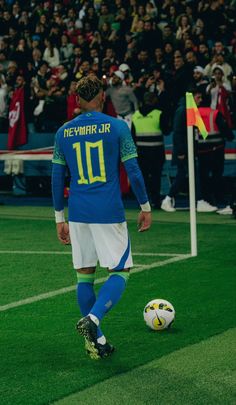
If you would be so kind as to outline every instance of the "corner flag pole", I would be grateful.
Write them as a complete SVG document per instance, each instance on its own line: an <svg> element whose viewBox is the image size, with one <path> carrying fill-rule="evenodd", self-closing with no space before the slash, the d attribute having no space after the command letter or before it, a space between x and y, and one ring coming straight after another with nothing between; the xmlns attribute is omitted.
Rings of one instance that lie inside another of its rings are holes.
<svg viewBox="0 0 236 405"><path fill-rule="evenodd" d="M209 135L206 128L196 104L192 93L186 92L186 107L187 129L188 157L189 177L189 188L190 210L190 222L191 244L191 256L197 256L197 240L196 219L195 196L195 186L194 163L194 141L193 126L196 126L204 139Z"/></svg>
<svg viewBox="0 0 236 405"><path fill-rule="evenodd" d="M190 228L191 248L191 256L197 256L197 234L196 219L195 196L195 185L194 162L194 153L193 126L188 126L187 129L187 133L188 155L188 160L189 182L189 192L190 214Z"/></svg>

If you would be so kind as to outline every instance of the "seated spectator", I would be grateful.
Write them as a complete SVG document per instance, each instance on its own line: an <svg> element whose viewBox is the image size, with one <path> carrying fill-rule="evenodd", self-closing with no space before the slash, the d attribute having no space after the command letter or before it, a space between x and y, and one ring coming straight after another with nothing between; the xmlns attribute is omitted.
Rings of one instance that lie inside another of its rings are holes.
<svg viewBox="0 0 236 405"><path fill-rule="evenodd" d="M168 70L168 71L173 69L173 58L174 48L172 44L173 43L166 42L164 46L164 51L163 56L165 63L166 67Z"/></svg>
<svg viewBox="0 0 236 405"><path fill-rule="evenodd" d="M194 88L196 88L202 95L202 101L201 105L204 107L209 105L210 104L209 95L207 95L206 89L209 83L209 82L204 75L204 71L203 67L199 66L196 66L193 71Z"/></svg>
<svg viewBox="0 0 236 405"><path fill-rule="evenodd" d="M208 69L206 66L205 72L209 78L212 74L216 66L221 66L222 69L224 73L224 82L227 83L228 86L231 87L231 84L230 84L233 74L233 70L231 66L226 62L225 61L225 57L224 52L220 52L222 53L216 53L214 58L214 62Z"/></svg>
<svg viewBox="0 0 236 405"><path fill-rule="evenodd" d="M73 53L73 45L70 41L69 43L69 37L65 34L64 33L61 37L61 45L59 49L60 59L60 60L62 64L67 64L65 65L70 66Z"/></svg>
<svg viewBox="0 0 236 405"><path fill-rule="evenodd" d="M25 29L30 29L30 19L29 12L26 10L22 10L20 13L18 20L18 28L20 32L24 32Z"/></svg>
<svg viewBox="0 0 236 405"><path fill-rule="evenodd" d="M198 48L197 59L198 57L198 63L204 68L210 61L210 54L209 49L206 43L199 43Z"/></svg>
<svg viewBox="0 0 236 405"><path fill-rule="evenodd" d="M114 20L114 15L109 12L108 5L106 3L102 3L101 6L100 10L100 14L98 22L98 26L99 30L101 30L104 23L107 23L109 27L113 22Z"/></svg>
<svg viewBox="0 0 236 405"><path fill-rule="evenodd" d="M95 11L94 7L92 7L91 5L86 9L85 14L85 15L82 21L83 21L83 24L87 23L85 22L89 22L91 26L92 28L93 26L93 31L97 31L98 27L98 17Z"/></svg>
<svg viewBox="0 0 236 405"><path fill-rule="evenodd" d="M149 0L146 4L145 8L146 14L147 19L155 20L155 17L156 19L158 13L157 10L157 9L154 2L150 1Z"/></svg>
<svg viewBox="0 0 236 405"><path fill-rule="evenodd" d="M130 30L132 21L131 17L128 14L128 12L125 7L120 7L115 17L115 25L113 22L112 27L112 28L119 32L120 37L124 37L126 32Z"/></svg>
<svg viewBox="0 0 236 405"><path fill-rule="evenodd" d="M153 66L160 69L161 70L165 70L166 66L165 62L162 48L158 47L156 47L154 53L154 61Z"/></svg>
<svg viewBox="0 0 236 405"><path fill-rule="evenodd" d="M130 64L133 74L135 82L136 81L139 79L140 75L148 71L150 67L150 62L148 53L146 49L145 48L141 50L138 53L136 58L131 60L130 61L129 66Z"/></svg>
<svg viewBox="0 0 236 405"><path fill-rule="evenodd" d="M58 129L66 119L66 94L65 87L61 87L60 82L56 76L57 75L52 75L47 81L47 94L45 98L45 102L43 108L42 115L43 127L42 129L47 132L52 132Z"/></svg>
<svg viewBox="0 0 236 405"><path fill-rule="evenodd" d="M77 83L76 81L72 81L70 84L67 99L67 120L70 120L76 117L80 112L80 111L77 100L77 93L76 89Z"/></svg>
<svg viewBox="0 0 236 405"><path fill-rule="evenodd" d="M47 62L50 68L53 68L58 66L60 62L60 58L58 49L55 47L54 42L50 39L45 39L45 43L46 47L43 54L43 60Z"/></svg>
<svg viewBox="0 0 236 405"><path fill-rule="evenodd" d="M41 64L42 60L42 53L39 48L34 48L32 52L32 56L31 61L34 72L36 73L38 69Z"/></svg>
<svg viewBox="0 0 236 405"><path fill-rule="evenodd" d="M166 19L171 27L173 31L176 31L177 26L176 25L177 18L178 16L177 12L177 8L175 4L171 4L171 2L168 2L167 0L167 2L163 4L162 9L162 13L164 10L164 6L166 10ZM163 17L165 18L165 11ZM166 3L166 8L165 6ZM175 40L176 42L176 37Z"/></svg>
<svg viewBox="0 0 236 405"><path fill-rule="evenodd" d="M75 76L75 75L79 69L80 64L82 63L83 57L84 57L82 48L78 45L76 45L73 50L73 54L71 58L71 64L70 68L72 76L76 77Z"/></svg>
<svg viewBox="0 0 236 405"><path fill-rule="evenodd" d="M192 50L188 50L185 55L186 66L188 67L190 75L194 74L193 73L193 71L198 62L197 57L194 51Z"/></svg>
<svg viewBox="0 0 236 405"><path fill-rule="evenodd" d="M179 41L183 40L185 38L184 35L186 33L190 34L191 30L191 25L188 16L185 14L184 14L178 17L178 28L176 34L176 39Z"/></svg>
<svg viewBox="0 0 236 405"><path fill-rule="evenodd" d="M13 89L15 85L16 79L19 73L19 71L17 63L14 61L9 61L6 73L6 82L8 86L9 90Z"/></svg>
<svg viewBox="0 0 236 405"><path fill-rule="evenodd" d="M75 75L75 77L78 81L79 80L83 77L88 75L91 71L91 69L90 62L87 60L83 60L79 68L79 69Z"/></svg>
<svg viewBox="0 0 236 405"><path fill-rule="evenodd" d="M8 120L8 93L7 84L4 75L0 73L0 133L5 132L7 132Z"/></svg>
<svg viewBox="0 0 236 405"><path fill-rule="evenodd" d="M162 34L161 30L157 27L153 21L154 20L146 20L144 23L144 30L140 33L138 33L136 38L137 40L137 46L139 50L145 49L151 55L155 48L157 47L161 47L162 45Z"/></svg>
<svg viewBox="0 0 236 405"><path fill-rule="evenodd" d="M39 65L37 73L34 79L34 90L35 94L38 99L44 98L47 94L47 81L49 80L51 73L48 63L45 61L41 61L41 62Z"/></svg>
<svg viewBox="0 0 236 405"><path fill-rule="evenodd" d="M232 121L230 109L229 104L229 99L231 87L224 80L224 73L223 69L220 65L213 68L210 84L207 86L206 91L210 96L210 107L215 110L216 109L221 112L225 119L229 128L232 128Z"/></svg>
<svg viewBox="0 0 236 405"><path fill-rule="evenodd" d="M89 55L89 44L87 43L85 38L83 34L81 34L83 33L79 34L77 38L77 42L78 46L80 46L82 50L83 54L83 56L87 58Z"/></svg>
<svg viewBox="0 0 236 405"><path fill-rule="evenodd" d="M26 40L23 38L21 38L18 42L16 49L10 54L10 59L15 61L17 63L19 70L23 72L24 73L26 73L27 67L27 63L30 57L30 53L26 43Z"/></svg>
<svg viewBox="0 0 236 405"><path fill-rule="evenodd" d="M105 54L105 59L109 59L112 66L113 65L118 65L119 63L119 61L117 60L115 52L113 48L112 47L108 47L107 49L106 47Z"/></svg>
<svg viewBox="0 0 236 405"><path fill-rule="evenodd" d="M173 32L171 25L168 24L163 27L162 40L163 38L163 44L169 43L173 45L171 46L175 46L176 44L176 38Z"/></svg>

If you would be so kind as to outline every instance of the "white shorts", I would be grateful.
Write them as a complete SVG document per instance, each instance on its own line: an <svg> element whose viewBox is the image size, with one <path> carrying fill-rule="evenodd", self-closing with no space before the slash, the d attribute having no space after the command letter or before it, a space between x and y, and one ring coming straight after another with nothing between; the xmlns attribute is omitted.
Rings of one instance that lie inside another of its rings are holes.
<svg viewBox="0 0 236 405"><path fill-rule="evenodd" d="M110 224L89 224L85 223L69 222L70 237L72 246L72 255L74 268L77 269L88 267L95 267L99 261L100 266L118 271L123 269L132 267L133 265L130 243L126 222Z"/></svg>

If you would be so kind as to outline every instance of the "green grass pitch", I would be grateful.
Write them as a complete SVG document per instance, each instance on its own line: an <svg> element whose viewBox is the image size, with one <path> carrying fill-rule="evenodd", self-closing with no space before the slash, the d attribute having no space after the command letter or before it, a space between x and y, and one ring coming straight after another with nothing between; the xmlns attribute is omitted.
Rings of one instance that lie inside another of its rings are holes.
<svg viewBox="0 0 236 405"><path fill-rule="evenodd" d="M214 214L197 214L198 256L194 258L183 256L190 253L189 212L168 213L154 212L153 226L149 232L141 234L137 232L136 220L137 210L127 210L127 215L135 266L122 300L105 318L102 326L105 333L117 349L111 358L93 362L84 352L83 340L75 330L75 325L80 316L76 303L75 290L76 279L71 262L70 247L64 247L57 242L52 209L39 207L0 207L0 286L1 325L0 344L1 350L0 405L44 405L49 404L62 405L89 404L117 405L121 404L140 405L144 404L185 405L234 405L236 400L235 372L236 356L235 276L236 264L236 221L230 217ZM153 298L163 298L169 300L175 307L177 319L170 330L159 332L150 331L144 324L142 313L145 304ZM105 269L98 269L96 290L106 274Z"/></svg>

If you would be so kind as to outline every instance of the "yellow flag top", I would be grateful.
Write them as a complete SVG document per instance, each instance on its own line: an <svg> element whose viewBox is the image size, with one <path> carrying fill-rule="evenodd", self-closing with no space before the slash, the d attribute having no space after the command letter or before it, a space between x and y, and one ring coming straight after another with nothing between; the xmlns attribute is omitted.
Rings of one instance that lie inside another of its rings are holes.
<svg viewBox="0 0 236 405"><path fill-rule="evenodd" d="M187 92L186 95L186 106L187 122L187 126L196 126L204 139L208 136L208 133L205 126L196 104L192 93Z"/></svg>

